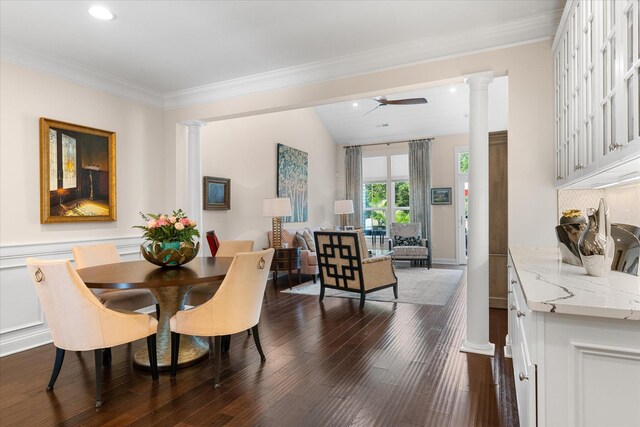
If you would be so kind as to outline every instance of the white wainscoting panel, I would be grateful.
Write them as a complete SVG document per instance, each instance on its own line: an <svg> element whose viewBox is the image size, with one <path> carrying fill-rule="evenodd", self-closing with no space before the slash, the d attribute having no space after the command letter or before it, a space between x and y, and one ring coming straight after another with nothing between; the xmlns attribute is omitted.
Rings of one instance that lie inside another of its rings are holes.
<svg viewBox="0 0 640 427"><path fill-rule="evenodd" d="M124 238L76 241L57 243L38 243L19 245L0 246L0 357L22 351L48 343L52 341L48 327L38 299L36 291L27 273L25 259L31 257L46 259L73 259L71 248L77 245L88 245L104 243L114 243L124 260L135 260L140 259L139 248L142 241L137 237L126 237Z"/></svg>
<svg viewBox="0 0 640 427"><path fill-rule="evenodd" d="M636 349L579 342L571 342L570 349L573 372L569 372L569 419L570 425L590 427L609 426L640 426L640 351Z"/></svg>

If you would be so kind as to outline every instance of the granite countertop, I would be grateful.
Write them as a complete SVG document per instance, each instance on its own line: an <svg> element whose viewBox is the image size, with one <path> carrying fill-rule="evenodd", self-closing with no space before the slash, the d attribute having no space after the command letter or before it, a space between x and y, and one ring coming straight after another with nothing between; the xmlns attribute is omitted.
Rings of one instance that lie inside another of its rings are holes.
<svg viewBox="0 0 640 427"><path fill-rule="evenodd" d="M529 309L534 311L571 314L633 320L640 320L640 277L611 270L606 277L587 276L585 268L562 263L558 248L547 248L519 247L510 247L510 251Z"/></svg>

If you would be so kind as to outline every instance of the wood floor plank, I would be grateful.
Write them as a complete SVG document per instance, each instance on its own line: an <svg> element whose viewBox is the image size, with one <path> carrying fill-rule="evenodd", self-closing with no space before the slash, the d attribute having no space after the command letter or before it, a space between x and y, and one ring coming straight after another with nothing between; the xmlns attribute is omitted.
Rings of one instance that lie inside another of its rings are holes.
<svg viewBox="0 0 640 427"><path fill-rule="evenodd" d="M287 287L286 280L267 287L259 329L267 361L261 362L252 338L244 332L232 336L230 351L221 358L222 388L213 388L214 359L178 371L177 379L170 379L167 373L161 373L159 382L154 384L148 372L135 369L131 364L132 355L145 343L141 341L113 349L113 363L104 373L104 406L98 410L93 408L94 379L93 354L68 352L54 392L46 392L44 388L50 376L55 350L51 344L0 359L0 426L38 425L97 426L148 425L189 427L203 425L226 426L510 426L518 426L511 361L503 357L502 350L507 329L506 311L492 309L490 313L490 340L496 344L497 354L492 358L460 353L459 346L465 334L466 284L463 278L444 307L367 301L364 311L359 310L357 299L326 297L321 304L316 296L281 293Z"/></svg>

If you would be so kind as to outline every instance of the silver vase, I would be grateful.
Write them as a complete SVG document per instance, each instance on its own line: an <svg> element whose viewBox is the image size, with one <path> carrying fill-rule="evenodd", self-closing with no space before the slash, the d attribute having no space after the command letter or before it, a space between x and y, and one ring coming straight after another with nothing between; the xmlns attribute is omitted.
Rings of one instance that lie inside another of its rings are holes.
<svg viewBox="0 0 640 427"><path fill-rule="evenodd" d="M578 246L581 260L588 274L592 276L601 277L607 275L611 268L612 263L615 251L615 244L611 234L611 225L609 219L609 211L605 200L601 197L598 209L587 208L588 226L579 239Z"/></svg>

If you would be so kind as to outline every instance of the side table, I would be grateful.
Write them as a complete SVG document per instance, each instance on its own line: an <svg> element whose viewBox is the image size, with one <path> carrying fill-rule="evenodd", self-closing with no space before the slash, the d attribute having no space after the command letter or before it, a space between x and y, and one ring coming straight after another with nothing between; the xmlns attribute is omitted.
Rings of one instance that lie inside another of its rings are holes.
<svg viewBox="0 0 640 427"><path fill-rule="evenodd" d="M292 289L291 277L292 271L297 270L299 284L301 284L301 249L297 247L289 247L285 248L275 248L275 251L270 270L273 270L273 280L274 286L277 282L277 277L278 271L288 271L288 280L289 288Z"/></svg>

